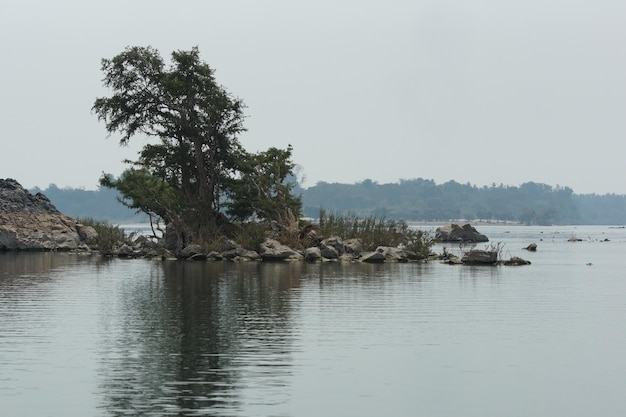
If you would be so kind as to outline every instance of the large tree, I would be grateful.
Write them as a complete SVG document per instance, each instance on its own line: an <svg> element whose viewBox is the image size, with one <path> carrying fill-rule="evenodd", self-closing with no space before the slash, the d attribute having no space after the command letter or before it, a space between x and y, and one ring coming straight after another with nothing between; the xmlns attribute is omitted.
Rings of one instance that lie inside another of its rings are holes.
<svg viewBox="0 0 626 417"><path fill-rule="evenodd" d="M129 206L159 217L174 225L184 241L204 239L214 232L222 215L221 205L225 202L237 200L240 196L232 191L233 187L245 190L239 183L249 170L250 161L255 158L244 151L237 137L244 129L244 104L215 81L213 69L200 60L198 48L171 53L171 66L166 66L158 51L150 47L130 47L112 59L102 59L103 84L113 91L113 96L96 99L92 110L105 122L108 133L121 133L120 145L127 144L135 134L158 138L158 141L144 146L137 161L126 161L134 166L116 180L110 175L103 176L101 183L119 190ZM280 154L288 159L290 152ZM293 207L298 215L300 206Z"/></svg>

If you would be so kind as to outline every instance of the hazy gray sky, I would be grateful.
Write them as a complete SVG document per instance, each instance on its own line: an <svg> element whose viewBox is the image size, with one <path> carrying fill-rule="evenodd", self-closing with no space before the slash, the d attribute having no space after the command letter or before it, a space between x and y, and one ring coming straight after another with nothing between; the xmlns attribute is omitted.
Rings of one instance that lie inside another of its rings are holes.
<svg viewBox="0 0 626 417"><path fill-rule="evenodd" d="M14 178L27 187L50 185L95 188L102 171L120 175L125 158L134 159L144 140L138 137L131 146L120 149L116 135L106 140L105 126L90 111L95 98L111 93L102 87L101 58L111 58L129 46L154 46L168 61L171 51L198 46L203 60L215 69L217 80L247 104L247 131L240 140L249 151L293 145L295 162L302 166L308 187L320 181L353 183L368 178L384 183L421 177L442 183L452 179L481 186L496 183L516 186L529 181L572 187L576 193L626 193L626 3L622 0L471 0L225 1L110 0L102 3L80 0L4 2L0 22L0 178Z"/></svg>

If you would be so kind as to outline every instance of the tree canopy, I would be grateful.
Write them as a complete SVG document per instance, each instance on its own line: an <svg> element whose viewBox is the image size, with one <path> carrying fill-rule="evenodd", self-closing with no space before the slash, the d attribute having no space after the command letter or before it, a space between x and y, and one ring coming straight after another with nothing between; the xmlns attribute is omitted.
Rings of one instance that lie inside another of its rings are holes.
<svg viewBox="0 0 626 417"><path fill-rule="evenodd" d="M126 205L162 219L176 230L183 244L210 238L221 224L228 222L227 214L234 213L239 219L245 216L274 221L300 217L300 200L289 194L290 188L284 181L292 171L291 146L286 151L273 148L255 155L245 151L239 141L239 134L244 132L244 103L218 84L214 76L214 70L201 60L198 48L194 47L189 51L176 51L171 54L171 64L167 66L157 50L151 47L130 47L111 59L102 59L103 84L114 92L111 96L96 99L92 109L105 124L109 134L121 133L120 145L127 144L136 134L158 139L157 143L151 143L144 146L137 161L125 161L132 166L116 179L110 174L102 175L101 184L119 190ZM265 206L281 207L282 212L267 210Z"/></svg>

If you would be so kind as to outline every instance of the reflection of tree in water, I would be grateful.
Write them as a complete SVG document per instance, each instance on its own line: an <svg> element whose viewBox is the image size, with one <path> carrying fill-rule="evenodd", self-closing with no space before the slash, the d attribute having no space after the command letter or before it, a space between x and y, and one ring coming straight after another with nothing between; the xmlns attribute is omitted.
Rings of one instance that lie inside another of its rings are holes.
<svg viewBox="0 0 626 417"><path fill-rule="evenodd" d="M251 403L256 407L282 401L287 377L290 373L291 329L289 325L290 306L287 290L299 284L301 264L163 262L146 264L140 275L122 280L120 294L113 295L109 305L105 306L101 371L103 382L101 386L107 412L114 415L197 415L231 415L240 413Z"/></svg>

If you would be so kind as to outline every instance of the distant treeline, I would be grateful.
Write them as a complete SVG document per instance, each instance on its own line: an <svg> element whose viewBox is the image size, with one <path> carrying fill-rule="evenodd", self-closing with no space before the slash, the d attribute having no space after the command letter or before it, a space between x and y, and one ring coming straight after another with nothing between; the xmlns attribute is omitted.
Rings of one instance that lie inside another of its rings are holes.
<svg viewBox="0 0 626 417"><path fill-rule="evenodd" d="M28 191L34 194L40 192L46 196L55 206L60 212L71 217L78 218L91 218L98 221L105 221L120 224L139 223L149 221L146 215L142 214L136 214L134 210L128 208L118 201L119 193L115 190L103 187L100 187L96 190L87 190L76 188L58 188L55 184L51 184L44 190L37 187Z"/></svg>
<svg viewBox="0 0 626 417"><path fill-rule="evenodd" d="M308 188L295 188L302 196L305 217L317 217L321 208L333 212L349 213L363 217L370 216L388 219L402 219L410 221L447 221L455 219L505 221L544 225L558 224L626 225L626 195L607 194L603 195L592 194L576 195L571 188L529 182L518 186L495 185L480 187L451 181L438 185L434 181L419 178L395 183L380 184L369 179L355 184L328 183L322 182ZM67 188L60 189L54 183L44 190L37 188L30 191L44 193L62 213L74 217L86 217L118 223L147 222L146 216L139 215L119 203L117 191L102 187L95 191Z"/></svg>
<svg viewBox="0 0 626 417"><path fill-rule="evenodd" d="M619 225L626 224L626 195L576 195L571 188L530 182L518 186L495 185L480 187L451 181L438 185L434 181L419 178L410 180L401 180L396 183L379 184L369 179L355 184L345 184L321 182L314 186L301 190L305 215L316 217L320 207L328 211L351 212L360 216L372 215L389 219L401 219L419 221L446 221L454 219L512 221L527 224L549 225L554 224L596 224Z"/></svg>

